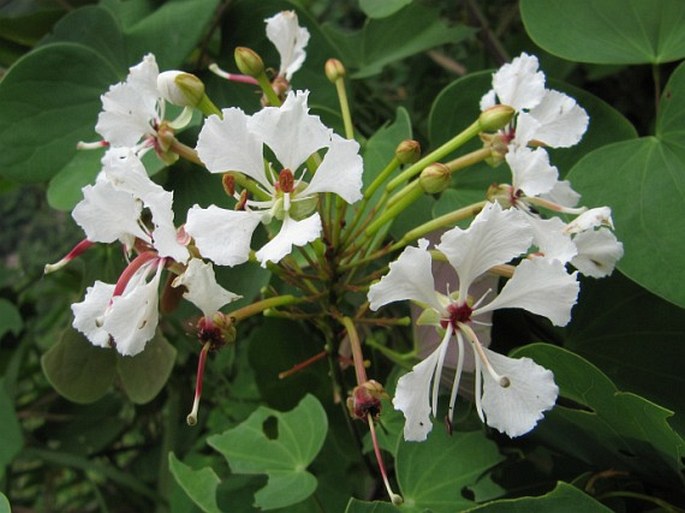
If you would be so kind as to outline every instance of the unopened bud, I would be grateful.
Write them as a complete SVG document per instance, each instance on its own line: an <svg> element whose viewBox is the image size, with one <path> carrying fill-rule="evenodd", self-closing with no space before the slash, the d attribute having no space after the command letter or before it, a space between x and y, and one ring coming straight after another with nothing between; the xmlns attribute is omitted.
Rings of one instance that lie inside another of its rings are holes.
<svg viewBox="0 0 685 513"><path fill-rule="evenodd" d="M439 163L435 163L424 168L419 177L419 184L424 191L429 194L439 193L447 189L451 183L451 173L449 169L445 164Z"/></svg>
<svg viewBox="0 0 685 513"><path fill-rule="evenodd" d="M239 70L244 74L255 78L261 75L264 71L264 64L260 56L250 48L244 47L236 47L234 54L235 61Z"/></svg>
<svg viewBox="0 0 685 513"><path fill-rule="evenodd" d="M395 154L401 164L411 164L419 160L421 153L420 143L415 140L404 140L396 147Z"/></svg>
<svg viewBox="0 0 685 513"><path fill-rule="evenodd" d="M480 138L484 144L484 148L489 148L491 152L489 157L485 158L485 162L492 167L497 167L505 160L505 156L508 151L508 144L505 137L500 133L491 134L487 133L481 133Z"/></svg>
<svg viewBox="0 0 685 513"><path fill-rule="evenodd" d="M330 82L334 83L346 76L346 70L342 62L335 58L331 58L326 61L324 69L326 76Z"/></svg>
<svg viewBox="0 0 685 513"><path fill-rule="evenodd" d="M349 412L352 417L363 420L366 420L369 414L375 419L380 415L381 409L381 398L388 397L382 385L378 382L374 380L369 380L364 383L355 387L348 398L346 404Z"/></svg>
<svg viewBox="0 0 685 513"><path fill-rule="evenodd" d="M486 193L486 198L491 202L499 203L502 208L506 209L515 206L518 198L515 194L512 186L505 184L491 184Z"/></svg>
<svg viewBox="0 0 685 513"><path fill-rule="evenodd" d="M159 74L157 81L157 88L164 99L175 105L183 107L197 107L205 95L205 88L204 84L199 78L192 74L179 71L166 71Z"/></svg>
<svg viewBox="0 0 685 513"><path fill-rule="evenodd" d="M483 111L479 117L479 123L482 131L493 132L505 127L512 119L515 113L514 108L508 105L498 104Z"/></svg>

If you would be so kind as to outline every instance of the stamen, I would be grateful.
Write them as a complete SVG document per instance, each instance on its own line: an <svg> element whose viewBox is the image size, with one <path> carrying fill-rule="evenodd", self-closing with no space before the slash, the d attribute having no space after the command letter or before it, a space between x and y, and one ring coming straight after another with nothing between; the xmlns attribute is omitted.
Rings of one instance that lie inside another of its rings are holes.
<svg viewBox="0 0 685 513"><path fill-rule="evenodd" d="M373 443L374 451L382 478L388 494L393 505L400 506L403 502L403 498L398 494L394 493L390 485L386 470L378 442L373 419L371 413L367 414L367 419Z"/></svg>
<svg viewBox="0 0 685 513"><path fill-rule="evenodd" d="M79 256L83 253L95 244L87 239L84 239L71 249L67 255L57 262L53 264L46 264L44 268L44 274L48 274L58 270L64 267L71 261Z"/></svg>
<svg viewBox="0 0 685 513"><path fill-rule="evenodd" d="M431 402L432 412L434 418L437 414L438 394L439 392L441 375L448 344L454 328L450 324L446 330L445 335L441 341L440 350L433 378L432 398Z"/></svg>
<svg viewBox="0 0 685 513"><path fill-rule="evenodd" d="M474 304L471 308L474 310L476 310L487 296L492 292L492 288L488 288L488 289Z"/></svg>
<svg viewBox="0 0 685 513"><path fill-rule="evenodd" d="M485 422L484 416L481 403L482 385L481 366L481 362L479 358L475 358L475 390L474 388L475 396L475 400L477 413L481 421Z"/></svg>
<svg viewBox="0 0 685 513"><path fill-rule="evenodd" d="M460 331L456 331L458 347L458 358L456 370L451 392L448 409L448 421L451 428L454 414L454 408L458 392L461 375L463 370L464 354L464 350L463 337Z"/></svg>
<svg viewBox="0 0 685 513"><path fill-rule="evenodd" d="M499 375L494 369L489 361L477 336L471 327L460 322L460 327L470 340L478 356L475 360L477 365L481 360L488 372L488 373L498 384L504 388L508 387L511 383L508 377Z"/></svg>
<svg viewBox="0 0 685 513"><path fill-rule="evenodd" d="M259 85L258 81L254 78L250 76L239 74L232 74L225 71L220 68L216 63L213 63L208 66L209 70L218 76L230 81L250 84L255 85Z"/></svg>
<svg viewBox="0 0 685 513"><path fill-rule="evenodd" d="M109 142L102 140L100 141L89 142L79 141L76 146L77 150L92 150L101 148L105 148L109 147Z"/></svg>
<svg viewBox="0 0 685 513"><path fill-rule="evenodd" d="M201 395L202 393L203 379L205 364L208 352L211 344L210 342L206 342L203 346L199 356L196 380L195 394L192 408L186 419L188 425L193 426L197 424L197 419Z"/></svg>
<svg viewBox="0 0 685 513"><path fill-rule="evenodd" d="M579 207L575 208L569 207L564 206L549 200L538 197L526 197L526 202L555 212L578 215L586 211L588 207Z"/></svg>
<svg viewBox="0 0 685 513"><path fill-rule="evenodd" d="M320 360L326 356L327 352L325 350L303 361L292 366L289 370L283 371L278 374L278 379L283 379L292 375L296 373L314 363Z"/></svg>

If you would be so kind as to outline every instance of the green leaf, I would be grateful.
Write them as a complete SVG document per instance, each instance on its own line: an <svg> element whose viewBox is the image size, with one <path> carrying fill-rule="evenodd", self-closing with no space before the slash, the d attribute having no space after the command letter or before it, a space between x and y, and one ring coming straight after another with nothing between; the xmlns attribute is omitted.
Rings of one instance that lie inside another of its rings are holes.
<svg viewBox="0 0 685 513"><path fill-rule="evenodd" d="M116 366L116 359L115 352L111 350L94 346L84 336L70 328L65 330L60 340L43 355L41 359L42 368L49 382L61 395L76 403L88 403L96 401L105 394L113 382Z"/></svg>
<svg viewBox="0 0 685 513"><path fill-rule="evenodd" d="M383 18L393 14L412 2L412 0L359 0L360 9L370 18Z"/></svg>
<svg viewBox="0 0 685 513"><path fill-rule="evenodd" d="M685 396L682 392L685 388L685 377L682 372L682 353L685 336L685 316L680 308L654 296L616 271L611 277L600 280L588 279L583 281L578 302L573 311L573 319L564 338L564 346L596 364L605 371L618 386L643 395L676 412L677 425L685 434Z"/></svg>
<svg viewBox="0 0 685 513"><path fill-rule="evenodd" d="M397 450L396 468L397 476L404 501L400 510L419 513L429 509L434 513L450 513L475 505L462 495L462 489L474 485L483 474L503 460L495 443L487 438L483 431L461 432L454 432L449 436L443 426L436 424L426 441L421 443L401 441Z"/></svg>
<svg viewBox="0 0 685 513"><path fill-rule="evenodd" d="M0 339L7 333L11 331L15 336L19 334L23 326L22 316L16 306L8 300L4 298L0 298Z"/></svg>
<svg viewBox="0 0 685 513"><path fill-rule="evenodd" d="M101 3L104 8L109 9L122 26L128 54L128 62L138 62L146 53L153 52L161 71L180 67L204 34L207 25L213 16L219 0L171 0L160 4L143 0L133 0L124 2L120 0L108 0Z"/></svg>
<svg viewBox="0 0 685 513"><path fill-rule="evenodd" d="M10 179L23 182L35 182L47 180L54 176L77 155L76 144L81 140L92 140L96 138L93 127L100 107L100 94L118 79L116 71L98 52L81 45L70 43L56 43L39 48L23 57L12 66L0 84L0 139L0 174Z"/></svg>
<svg viewBox="0 0 685 513"><path fill-rule="evenodd" d="M357 70L352 74L353 78L366 78L380 73L386 65L443 44L461 42L473 33L473 29L460 25L450 27L446 25L436 9L432 9L417 3L412 3L393 15L382 19L372 19L360 31L345 33L329 26L323 27L327 35L340 50L346 65Z"/></svg>
<svg viewBox="0 0 685 513"><path fill-rule="evenodd" d="M21 450L24 442L21 427L17 419L13 403L5 388L4 379L0 381L0 411L3 413L0 416L0 439L2 442L0 445L0 480L4 477L5 467L11 463L15 457Z"/></svg>
<svg viewBox="0 0 685 513"><path fill-rule="evenodd" d="M685 58L685 31L681 30L685 23L685 3L680 0L661 0L654 2L639 0L575 0L571 2L563 0L521 0L520 5L522 19L526 29L532 40L546 51L569 60L592 63L619 64L663 63Z"/></svg>
<svg viewBox="0 0 685 513"><path fill-rule="evenodd" d="M8 500L6 496L1 492L0 493L0 513L11 513L10 505Z"/></svg>
<svg viewBox="0 0 685 513"><path fill-rule="evenodd" d="M292 505L304 500L314 492L317 486L317 479L306 470L323 445L327 430L327 418L322 406L314 396L306 395L296 408L289 412L283 413L261 406L244 422L237 427L218 435L209 436L208 443L227 458L232 472L243 474L268 474L268 484L255 494L255 506L264 509L274 509Z"/></svg>
<svg viewBox="0 0 685 513"><path fill-rule="evenodd" d="M354 498L351 498L344 513L396 513L402 511L388 502L381 502L377 501L371 502L362 501Z"/></svg>
<svg viewBox="0 0 685 513"><path fill-rule="evenodd" d="M656 135L610 145L590 153L576 164L568 176L576 190L582 194L584 206L609 205L612 209L617 238L624 243L625 256L618 263L619 269L630 278L655 294L685 308L685 288L681 286L685 278L685 268L682 264L682 256L685 252L685 238L673 235L685 233L685 163L685 64L681 64L672 74L661 100Z"/></svg>
<svg viewBox="0 0 685 513"><path fill-rule="evenodd" d="M177 482L185 492L200 509L206 513L222 513L217 504L216 491L220 481L213 469L206 467L199 470L194 470L177 459L173 453L169 453L169 469Z"/></svg>
<svg viewBox="0 0 685 513"><path fill-rule="evenodd" d="M499 500L467 510L465 513L575 513L579 512L588 513L609 513L613 510L606 507L588 495L572 485L559 481L553 491L538 497L523 497L515 499L509 499Z"/></svg>
<svg viewBox="0 0 685 513"><path fill-rule="evenodd" d="M563 451L568 451L573 456L594 466L627 470L658 486L673 486L679 489L683 486L683 462L681 458L685 453L685 442L672 428L667 421L674 413L635 394L618 390L605 374L589 362L565 349L545 344L534 344L515 350L512 356L518 357L527 356L553 372L563 400L546 416L545 420L536 430L536 434ZM573 440L573 444L569 447L568 440Z"/></svg>
<svg viewBox="0 0 685 513"><path fill-rule="evenodd" d="M166 383L175 364L177 351L158 330L154 338L146 344L145 350L133 357L117 355L117 370L123 390L132 401L137 404L144 404L152 400L162 389Z"/></svg>

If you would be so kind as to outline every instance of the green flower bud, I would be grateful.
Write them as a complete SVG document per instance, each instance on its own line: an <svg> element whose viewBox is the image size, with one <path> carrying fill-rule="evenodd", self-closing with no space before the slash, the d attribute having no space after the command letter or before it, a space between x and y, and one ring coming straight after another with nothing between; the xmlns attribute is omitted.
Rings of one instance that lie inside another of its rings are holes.
<svg viewBox="0 0 685 513"><path fill-rule="evenodd" d="M256 78L264 72L264 64L260 56L255 52L249 48L245 47L236 47L234 54L235 62L241 73Z"/></svg>
<svg viewBox="0 0 685 513"><path fill-rule="evenodd" d="M183 107L196 107L201 101L205 94L205 88L204 84L199 78L192 74L179 71L166 71L159 74L157 80L157 87L163 98L175 105Z"/></svg>
<svg viewBox="0 0 685 513"><path fill-rule="evenodd" d="M490 201L499 203L504 209L514 206L517 198L514 195L512 186L505 184L498 184L494 183L489 187L486 193L486 198Z"/></svg>
<svg viewBox="0 0 685 513"><path fill-rule="evenodd" d="M514 107L502 104L498 104L483 111L479 117L479 121L482 131L493 132L502 128L508 124L512 119L515 113Z"/></svg>
<svg viewBox="0 0 685 513"><path fill-rule="evenodd" d="M429 194L439 193L448 188L451 182L451 173L449 169L446 165L439 163L435 163L426 167L421 173L419 177L419 184L423 190L425 192Z"/></svg>
<svg viewBox="0 0 685 513"><path fill-rule="evenodd" d="M419 142L415 140L404 140L396 147L395 154L401 164L411 164L416 162L419 160L421 153L421 148Z"/></svg>
<svg viewBox="0 0 685 513"><path fill-rule="evenodd" d="M334 83L343 78L346 74L346 70L342 62L337 59L331 58L326 61L324 69L326 76L330 82Z"/></svg>

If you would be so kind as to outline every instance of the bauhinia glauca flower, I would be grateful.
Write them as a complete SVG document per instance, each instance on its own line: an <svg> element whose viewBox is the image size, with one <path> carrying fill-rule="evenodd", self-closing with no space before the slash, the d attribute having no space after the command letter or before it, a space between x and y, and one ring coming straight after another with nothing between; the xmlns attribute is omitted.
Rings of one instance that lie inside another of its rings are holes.
<svg viewBox="0 0 685 513"><path fill-rule="evenodd" d="M189 210L185 229L193 238L202 255L221 265L235 265L248 261L252 233L260 223L271 225L274 221L280 224L274 237L255 253L256 259L264 266L270 261L276 263L291 252L293 246L302 246L319 238L321 231L321 217L317 211L319 193L334 193L349 204L361 199L362 160L359 154L359 145L354 141L344 139L322 124L319 118L308 113L306 92L290 92L281 107L267 107L250 117L238 108L224 109L221 117L213 116L207 120L198 138L197 155L212 173L239 172L253 180L251 191L255 196L243 202L236 191L236 198L243 209L231 211L214 206L205 209L196 205ZM317 152L324 152L323 157L317 156Z"/></svg>
<svg viewBox="0 0 685 513"><path fill-rule="evenodd" d="M431 258L426 240L420 240L418 248L408 247L390 267L390 272L369 289L369 300L372 311L394 301L413 300L426 309L419 322L430 324L444 331L443 340L437 349L398 381L394 405L404 413L406 420L404 435L407 440L424 440L432 427L430 416L436 417L441 372L448 345L456 339L460 356L449 402L448 420L451 424L463 363L464 339L474 347L476 375L475 386L476 408L481 419L489 425L511 436L519 436L531 430L545 411L554 406L558 392L552 373L526 358L514 359L497 354L482 346L471 325L478 322L479 315L501 308L522 308L550 319L554 324L564 326L570 319L570 312L579 291L576 273L568 274L561 263L541 258L523 260L496 298L483 305L485 297L473 298L468 293L473 281L493 266L504 264L526 252L532 240L528 224L519 211L512 209L503 211L497 204L489 204L474 220L468 229L455 228L445 233L436 247L454 268L459 278L455 291L445 296L436 292L431 271Z"/></svg>

